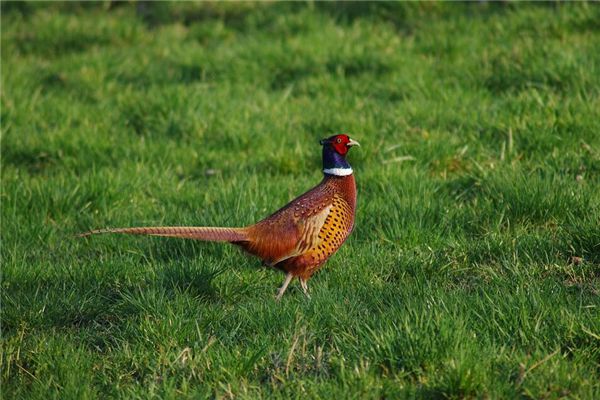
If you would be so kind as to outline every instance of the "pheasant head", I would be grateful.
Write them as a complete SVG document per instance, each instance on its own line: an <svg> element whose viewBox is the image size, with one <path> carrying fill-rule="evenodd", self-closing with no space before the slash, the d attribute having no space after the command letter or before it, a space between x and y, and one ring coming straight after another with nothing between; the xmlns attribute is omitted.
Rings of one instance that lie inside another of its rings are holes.
<svg viewBox="0 0 600 400"><path fill-rule="evenodd" d="M359 146L358 142L352 139L347 135L343 134L339 134L321 140L320 143L323 147L323 171L326 175L345 176L352 174L353 171L350 165L346 160L346 156L351 146Z"/></svg>

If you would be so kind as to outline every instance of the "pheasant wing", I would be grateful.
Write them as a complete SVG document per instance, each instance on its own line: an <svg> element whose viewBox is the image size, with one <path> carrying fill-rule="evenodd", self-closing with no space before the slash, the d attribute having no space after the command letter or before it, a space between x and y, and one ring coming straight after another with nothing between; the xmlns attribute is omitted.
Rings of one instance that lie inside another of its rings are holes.
<svg viewBox="0 0 600 400"><path fill-rule="evenodd" d="M319 233L332 209L334 197L333 191L321 184L292 201L265 219L247 228L248 242L239 243L246 251L261 258L265 264L272 266L289 258L297 256L308 249L319 240Z"/></svg>
<svg viewBox="0 0 600 400"><path fill-rule="evenodd" d="M271 265L274 265L289 258L295 257L304 253L310 249L319 245L322 239L318 236L325 222L331 211L332 205L328 205L317 213L305 219L300 219L296 222L299 232L298 239L292 251L274 260Z"/></svg>

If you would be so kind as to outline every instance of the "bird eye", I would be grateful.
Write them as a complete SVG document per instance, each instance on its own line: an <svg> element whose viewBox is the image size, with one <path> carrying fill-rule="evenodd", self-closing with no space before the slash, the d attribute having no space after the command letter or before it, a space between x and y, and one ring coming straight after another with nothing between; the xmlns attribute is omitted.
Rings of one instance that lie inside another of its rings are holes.
<svg viewBox="0 0 600 400"><path fill-rule="evenodd" d="M342 142L341 138L337 138L336 141L338 144Z"/></svg>

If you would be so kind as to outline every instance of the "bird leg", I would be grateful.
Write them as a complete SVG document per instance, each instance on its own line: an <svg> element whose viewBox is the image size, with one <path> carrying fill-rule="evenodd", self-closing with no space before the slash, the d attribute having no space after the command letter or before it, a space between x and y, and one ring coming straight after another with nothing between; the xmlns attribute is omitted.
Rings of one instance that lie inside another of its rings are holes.
<svg viewBox="0 0 600 400"><path fill-rule="evenodd" d="M300 278L300 283L302 288L305 295L310 299L311 297L308 291L307 282L305 279Z"/></svg>
<svg viewBox="0 0 600 400"><path fill-rule="evenodd" d="M278 301L281 299L289 284L292 280L294 277L295 276L291 273L287 273L285 280L282 286L279 288L276 299Z"/></svg>

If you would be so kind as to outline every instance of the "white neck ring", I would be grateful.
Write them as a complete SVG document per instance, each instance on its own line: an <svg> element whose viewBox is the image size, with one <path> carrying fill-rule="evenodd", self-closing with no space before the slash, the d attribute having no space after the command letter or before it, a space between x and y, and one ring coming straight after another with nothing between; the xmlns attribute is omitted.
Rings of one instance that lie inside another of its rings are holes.
<svg viewBox="0 0 600 400"><path fill-rule="evenodd" d="M327 168L322 171L326 174L338 176L347 176L352 174L353 172L352 168Z"/></svg>

